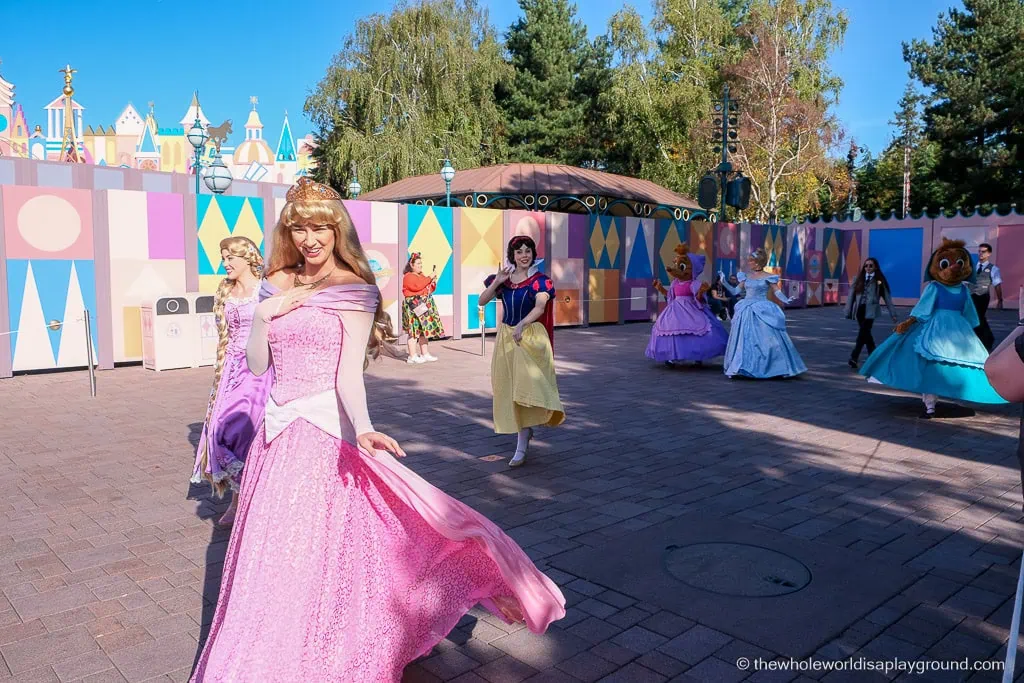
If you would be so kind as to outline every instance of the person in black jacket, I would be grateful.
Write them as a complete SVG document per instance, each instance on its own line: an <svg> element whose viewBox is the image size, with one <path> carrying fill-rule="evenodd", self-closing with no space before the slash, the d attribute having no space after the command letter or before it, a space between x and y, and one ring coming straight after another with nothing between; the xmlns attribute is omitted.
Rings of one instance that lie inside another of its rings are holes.
<svg viewBox="0 0 1024 683"><path fill-rule="evenodd" d="M865 261L852 287L845 309L845 317L852 320L855 314L859 327L858 334L853 351L848 363L851 368L857 369L861 351L866 345L869 356L876 347L872 334L874 320L881 316L881 304L883 300L894 323L897 319L891 302L891 289L876 259L870 256Z"/></svg>

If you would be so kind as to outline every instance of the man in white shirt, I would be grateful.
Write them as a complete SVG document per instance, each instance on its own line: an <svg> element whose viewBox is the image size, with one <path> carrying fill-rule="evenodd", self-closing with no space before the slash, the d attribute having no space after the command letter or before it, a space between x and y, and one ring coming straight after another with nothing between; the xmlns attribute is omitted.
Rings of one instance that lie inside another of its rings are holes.
<svg viewBox="0 0 1024 683"><path fill-rule="evenodd" d="M990 288L994 287L997 299L997 308L1002 311L1003 305L1003 298L1001 286L1002 282L998 266L990 262L992 251L991 245L983 242L979 247L979 261L976 268L976 280L972 287L972 296L977 312L980 323L975 330L976 334L987 350L992 351L994 344L994 336L985 317L990 301Z"/></svg>

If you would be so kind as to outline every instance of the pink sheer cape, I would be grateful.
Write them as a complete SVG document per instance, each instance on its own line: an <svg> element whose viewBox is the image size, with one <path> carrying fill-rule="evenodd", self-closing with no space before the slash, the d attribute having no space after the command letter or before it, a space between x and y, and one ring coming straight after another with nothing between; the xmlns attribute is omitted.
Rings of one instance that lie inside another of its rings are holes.
<svg viewBox="0 0 1024 683"><path fill-rule="evenodd" d="M556 584L536 568L520 547L495 524L468 506L446 494L400 463L388 453L379 450L374 456L356 445L343 442L342 448L355 448L369 469L439 534L454 542L475 542L481 545L496 565L507 583L515 592L520 605L498 601L484 602L486 608L510 622L525 622L531 631L542 634L551 623L565 617L565 599ZM335 311L348 310L373 312L381 295L376 285L343 285L326 288L311 297L303 304ZM262 300L277 293L278 289L265 280L259 293Z"/></svg>

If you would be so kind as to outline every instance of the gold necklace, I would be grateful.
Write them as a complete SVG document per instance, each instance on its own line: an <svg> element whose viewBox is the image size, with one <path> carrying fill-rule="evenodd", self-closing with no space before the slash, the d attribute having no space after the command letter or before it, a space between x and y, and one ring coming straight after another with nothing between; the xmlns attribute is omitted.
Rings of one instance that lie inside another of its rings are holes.
<svg viewBox="0 0 1024 683"><path fill-rule="evenodd" d="M336 269L335 268L325 276L311 283L306 284L301 282L298 271L294 274L293 285L294 288L301 287L306 287L313 289L333 275Z"/></svg>

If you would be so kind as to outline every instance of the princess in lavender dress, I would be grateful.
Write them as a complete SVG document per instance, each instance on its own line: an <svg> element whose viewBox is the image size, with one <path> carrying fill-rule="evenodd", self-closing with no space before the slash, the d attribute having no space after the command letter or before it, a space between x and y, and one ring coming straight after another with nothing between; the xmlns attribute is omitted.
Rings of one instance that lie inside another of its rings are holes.
<svg viewBox="0 0 1024 683"><path fill-rule="evenodd" d="M688 245L682 244L675 248L674 264L666 269L673 278L668 290L656 279L653 286L667 298L668 303L655 322L645 354L648 358L671 365L678 361L693 361L698 364L724 354L728 341L728 333L707 305L705 297L709 287L706 283L695 286L705 266L705 256L696 254L688 254Z"/></svg>
<svg viewBox="0 0 1024 683"><path fill-rule="evenodd" d="M258 375L273 367L273 387L246 464L237 517L225 557L219 598L207 640L192 677L192 681L305 681L349 683L399 682L406 664L427 653L478 603L509 623L522 622L538 634L566 613L562 593L495 524L426 482L393 458L406 455L392 438L375 430L368 416L363 370L394 336L370 267L340 196L330 188L304 179L291 189L273 236L272 254L247 349L248 366Z"/></svg>
<svg viewBox="0 0 1024 683"><path fill-rule="evenodd" d="M258 248L251 240L239 236L223 239L219 246L227 275L218 288L215 297L214 309L219 338L213 385L203 429L198 446L192 482L210 481L215 493L222 497L229 487L233 492L231 504L217 524L229 526L234 518L242 469L256 430L256 425L262 417L270 387L269 376L258 377L250 372L246 364L245 349L258 297L263 260Z"/></svg>

